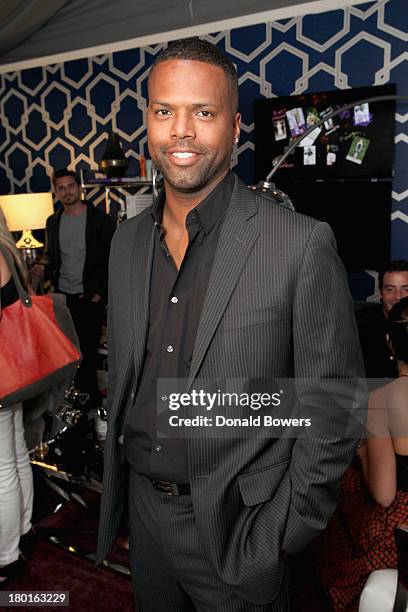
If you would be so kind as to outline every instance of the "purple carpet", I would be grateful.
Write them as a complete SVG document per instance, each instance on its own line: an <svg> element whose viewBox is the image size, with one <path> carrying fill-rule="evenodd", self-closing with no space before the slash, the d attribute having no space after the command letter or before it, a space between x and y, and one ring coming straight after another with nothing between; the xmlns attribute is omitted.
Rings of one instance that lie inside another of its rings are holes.
<svg viewBox="0 0 408 612"><path fill-rule="evenodd" d="M70 591L70 608L59 608L75 612L135 612L130 577L94 565L92 561L79 558L55 545L44 540L42 535L23 577L18 580L10 581L5 585L0 585L0 590L14 591ZM75 528L89 532L80 534L65 534L59 537L67 543L80 547L85 552L95 552L97 518L79 504L72 501L65 504L57 513L49 515L38 523L39 531L43 528ZM127 551L115 546L111 560L129 567ZM9 611L58 609L56 607L16 606L14 607L0 608ZM86 496L95 504L97 500L96 494L86 492Z"/></svg>

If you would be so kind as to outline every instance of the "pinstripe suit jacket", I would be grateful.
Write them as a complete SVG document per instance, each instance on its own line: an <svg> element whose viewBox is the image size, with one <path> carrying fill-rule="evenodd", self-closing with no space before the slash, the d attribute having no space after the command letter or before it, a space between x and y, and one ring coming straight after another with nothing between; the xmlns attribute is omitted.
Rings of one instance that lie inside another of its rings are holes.
<svg viewBox="0 0 408 612"><path fill-rule="evenodd" d="M191 384L196 378L357 377L364 375L352 305L343 268L337 256L334 238L329 226L254 195L237 179L221 232L197 334L190 372ZM355 444L352 439L323 440L252 438L189 439L188 454L192 497L197 524L209 559L221 578L243 598L254 603L265 604L274 600L282 585L284 570L281 551L296 554L325 526L335 507L338 484L351 459ZM105 448L105 467L98 548L98 562L108 553L117 530L126 493L127 471L120 442L126 409L132 404L142 370L148 325L150 275L154 240L153 226L149 210L120 226L114 237L111 250L108 328L109 338L109 399L108 432Z"/></svg>

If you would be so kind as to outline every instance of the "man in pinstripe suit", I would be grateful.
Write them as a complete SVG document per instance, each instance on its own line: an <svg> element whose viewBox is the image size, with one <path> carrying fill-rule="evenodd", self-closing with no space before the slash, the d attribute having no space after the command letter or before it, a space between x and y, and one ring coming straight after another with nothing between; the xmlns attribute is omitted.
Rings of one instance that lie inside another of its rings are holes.
<svg viewBox="0 0 408 612"><path fill-rule="evenodd" d="M191 392L199 380L345 379L351 381L362 375L361 358L347 283L329 226L252 194L229 169L232 146L240 138L236 71L226 56L207 42L191 39L171 44L155 62L149 78L148 136L150 155L164 176L164 192L152 208L119 227L114 239L110 258L109 332L109 417L97 560L102 561L114 541L128 491L132 574L139 611L283 611L289 609L287 563L323 529L334 509L339 482L352 457L356 442L342 436L276 437L239 434L236 438L223 428L215 435L189 435L181 426L177 437L160 437L158 429L169 414L156 405L168 399L156 385L160 379L186 379L186 390ZM317 413L332 414L331 408L312 385L299 385L299 400ZM355 384L345 384L337 392L346 408L334 411L342 435L354 400Z"/></svg>

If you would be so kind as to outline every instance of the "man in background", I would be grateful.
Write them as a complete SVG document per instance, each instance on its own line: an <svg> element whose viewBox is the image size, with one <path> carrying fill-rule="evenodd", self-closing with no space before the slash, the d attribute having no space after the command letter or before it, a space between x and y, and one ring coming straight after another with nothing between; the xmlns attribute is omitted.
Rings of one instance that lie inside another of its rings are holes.
<svg viewBox="0 0 408 612"><path fill-rule="evenodd" d="M357 318L360 338L367 378L394 378L398 376L397 364L387 342L386 322L391 308L404 297L408 296L408 260L396 260L391 262L386 270L379 275L379 293L382 303L374 305L357 312Z"/></svg>
<svg viewBox="0 0 408 612"><path fill-rule="evenodd" d="M90 204L82 202L80 198L80 182L78 177L73 171L62 169L55 172L52 179L55 194L63 206L48 218L46 226L47 245L40 263L33 266L33 273L43 277L46 268L55 292L66 294L67 305L71 313L80 343L83 359L76 378L76 385L80 391L90 395L89 408L100 405L100 394L97 382L97 353L104 316L104 310L107 299L108 269L108 261L111 240L115 229L114 221L107 215Z"/></svg>

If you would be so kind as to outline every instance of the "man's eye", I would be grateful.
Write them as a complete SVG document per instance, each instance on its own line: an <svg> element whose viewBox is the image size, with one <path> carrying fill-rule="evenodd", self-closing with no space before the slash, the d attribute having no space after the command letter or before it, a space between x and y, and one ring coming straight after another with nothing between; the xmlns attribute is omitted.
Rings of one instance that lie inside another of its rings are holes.
<svg viewBox="0 0 408 612"><path fill-rule="evenodd" d="M198 115L204 118L208 118L213 117L213 113L209 112L211 111L202 110L198 112Z"/></svg>
<svg viewBox="0 0 408 612"><path fill-rule="evenodd" d="M159 109L156 111L156 115L161 116L166 116L170 115L170 111L166 109Z"/></svg>

